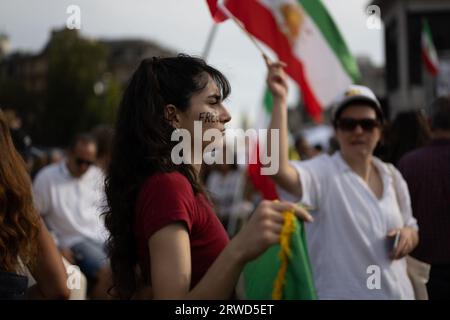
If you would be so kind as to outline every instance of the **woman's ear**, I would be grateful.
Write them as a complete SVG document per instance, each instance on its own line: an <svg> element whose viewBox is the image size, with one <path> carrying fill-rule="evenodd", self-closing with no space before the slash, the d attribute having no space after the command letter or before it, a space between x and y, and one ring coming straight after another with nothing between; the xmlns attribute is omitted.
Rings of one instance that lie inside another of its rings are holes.
<svg viewBox="0 0 450 320"><path fill-rule="evenodd" d="M169 104L165 106L164 110L164 114L167 121L175 128L179 128L179 122L178 109L173 104Z"/></svg>

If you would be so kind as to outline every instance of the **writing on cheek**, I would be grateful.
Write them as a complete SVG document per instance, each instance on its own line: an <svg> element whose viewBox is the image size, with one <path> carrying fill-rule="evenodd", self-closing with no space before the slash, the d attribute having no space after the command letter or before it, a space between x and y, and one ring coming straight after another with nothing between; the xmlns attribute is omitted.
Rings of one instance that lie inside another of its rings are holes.
<svg viewBox="0 0 450 320"><path fill-rule="evenodd" d="M219 121L219 117L217 113L211 112L201 112L199 115L199 120L203 122L204 123L218 123Z"/></svg>

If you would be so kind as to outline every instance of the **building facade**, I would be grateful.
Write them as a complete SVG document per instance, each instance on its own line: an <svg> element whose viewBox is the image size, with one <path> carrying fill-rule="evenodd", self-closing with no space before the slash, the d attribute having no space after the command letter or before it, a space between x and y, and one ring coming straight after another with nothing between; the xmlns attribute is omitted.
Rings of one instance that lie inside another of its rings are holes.
<svg viewBox="0 0 450 320"><path fill-rule="evenodd" d="M448 79L449 73L445 71L450 63L450 39L449 35L450 25L450 0L375 0L370 4L379 6L381 10L381 17L385 26L386 87L390 118L394 117L399 112L414 109L425 109L438 94L450 93L450 88L444 84L449 83ZM421 57L421 35L423 18L427 19L430 26L433 38L439 57L441 67L439 77L433 77L426 72Z"/></svg>

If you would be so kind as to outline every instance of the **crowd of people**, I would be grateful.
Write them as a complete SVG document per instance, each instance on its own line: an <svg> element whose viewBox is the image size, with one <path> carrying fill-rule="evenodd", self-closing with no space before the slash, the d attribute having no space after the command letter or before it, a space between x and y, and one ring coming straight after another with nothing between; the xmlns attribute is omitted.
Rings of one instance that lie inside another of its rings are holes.
<svg viewBox="0 0 450 320"><path fill-rule="evenodd" d="M296 134L294 146L289 146L287 118L288 84L283 62L274 62L265 57L268 70L267 83L273 97L273 111L269 129L278 129L279 171L269 178L280 201L268 201L255 188L245 168L235 163L209 165L194 162L195 154L186 155L192 161L174 165L172 153L176 143L171 137L174 132L185 129L194 135L195 121L202 121L202 134L209 129L224 130L231 117L223 103L232 88L224 75L201 59L183 55L173 57L144 59L131 77L119 107L115 127L100 126L87 133L76 135L64 152L53 152L38 166L32 162L31 140L20 130L20 124L9 112L0 111L0 298L15 299L230 299L236 297L236 285L245 265L279 242L284 220L283 212L292 210L305 223L308 249L318 299L418 299L419 295L408 270L410 256L431 266L426 296L431 299L450 299L450 97L440 97L433 102L428 115L421 111L399 113L391 124L383 113L380 103L370 88L353 84L335 100L332 119L336 151L331 154L318 145L310 146L303 136ZM380 269L380 285L375 289L367 285L368 269L371 265ZM300 159L292 160L292 147L296 149ZM199 151L203 154L209 143L204 141ZM267 139L269 151L273 139Z"/></svg>

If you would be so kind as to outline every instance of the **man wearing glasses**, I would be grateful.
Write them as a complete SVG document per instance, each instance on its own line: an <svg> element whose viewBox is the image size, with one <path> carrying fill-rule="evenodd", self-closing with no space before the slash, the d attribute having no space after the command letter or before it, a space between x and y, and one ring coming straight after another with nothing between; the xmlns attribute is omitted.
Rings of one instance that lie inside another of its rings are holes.
<svg viewBox="0 0 450 320"><path fill-rule="evenodd" d="M62 255L70 262L78 265L87 278L95 284L90 291L91 298L105 298L107 287L109 283L109 270L108 261L104 246L107 235L103 220L100 216L104 199L104 190L103 185L104 177L102 171L94 165L96 159L97 147L95 140L87 134L80 134L74 138L67 151L67 157L59 163L50 165L42 169L35 178L33 189L36 206L51 231L54 235Z"/></svg>

